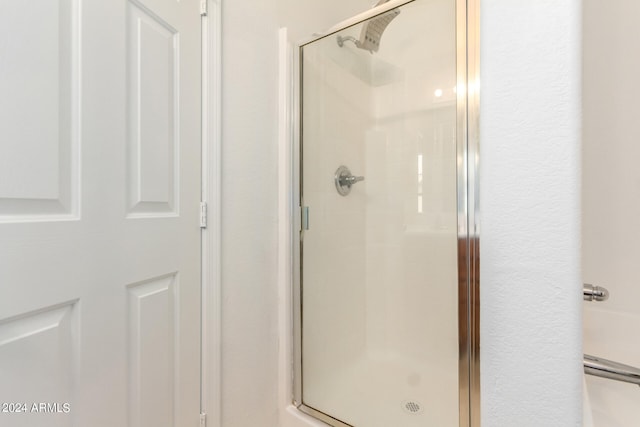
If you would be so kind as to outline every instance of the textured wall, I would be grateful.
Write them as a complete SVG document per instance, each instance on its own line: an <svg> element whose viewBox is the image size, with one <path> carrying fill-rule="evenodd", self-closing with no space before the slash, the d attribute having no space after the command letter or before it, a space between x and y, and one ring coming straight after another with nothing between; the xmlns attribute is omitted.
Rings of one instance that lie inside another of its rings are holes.
<svg viewBox="0 0 640 427"><path fill-rule="evenodd" d="M483 427L528 426L562 427L581 426L581 367L580 224L580 2L576 0L544 0L540 1L488 0L481 4L481 232L481 301L482 415Z"/></svg>

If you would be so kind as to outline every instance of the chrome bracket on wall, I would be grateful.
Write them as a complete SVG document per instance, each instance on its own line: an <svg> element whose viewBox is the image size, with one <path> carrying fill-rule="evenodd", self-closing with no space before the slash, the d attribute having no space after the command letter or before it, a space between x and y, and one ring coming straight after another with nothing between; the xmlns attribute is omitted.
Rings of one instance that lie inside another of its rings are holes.
<svg viewBox="0 0 640 427"><path fill-rule="evenodd" d="M583 284L583 299L586 301L606 301L609 297L609 292L606 288L599 286L595 286L591 284Z"/></svg>
<svg viewBox="0 0 640 427"><path fill-rule="evenodd" d="M339 194L343 196L347 196L351 190L351 186L356 183L364 180L364 176L356 176L352 175L348 167L344 166L340 166L335 173L334 179L336 188Z"/></svg>

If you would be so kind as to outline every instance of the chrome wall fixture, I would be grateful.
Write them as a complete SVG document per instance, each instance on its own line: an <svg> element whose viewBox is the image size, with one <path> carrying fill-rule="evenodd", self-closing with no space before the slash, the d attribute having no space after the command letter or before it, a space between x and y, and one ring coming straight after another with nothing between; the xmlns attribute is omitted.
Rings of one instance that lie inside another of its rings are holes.
<svg viewBox="0 0 640 427"><path fill-rule="evenodd" d="M396 8L380 15L366 23L363 28L359 40L351 36L343 37L339 35L337 37L337 42L340 47L343 47L345 41L353 42L358 48L367 50L371 53L378 52L382 35L382 34L391 21L400 13L400 9ZM389 0L381 0L376 3L374 7L389 2Z"/></svg>
<svg viewBox="0 0 640 427"><path fill-rule="evenodd" d="M335 186L339 194L343 196L347 196L351 191L352 185L356 183L364 180L364 176L354 176L351 172L348 167L344 166L340 166L336 171L334 177Z"/></svg>
<svg viewBox="0 0 640 427"><path fill-rule="evenodd" d="M584 371L586 374L603 378L640 385L640 369L627 365L591 355L585 354L583 361ZM586 301L606 301L609 297L609 292L606 288L589 284L583 284L583 299Z"/></svg>
<svg viewBox="0 0 640 427"><path fill-rule="evenodd" d="M609 297L609 292L606 288L589 284L583 284L583 299L586 301L606 301Z"/></svg>
<svg viewBox="0 0 640 427"><path fill-rule="evenodd" d="M587 374L613 380L636 384L640 386L640 369L605 359L585 354L584 357L584 372Z"/></svg>

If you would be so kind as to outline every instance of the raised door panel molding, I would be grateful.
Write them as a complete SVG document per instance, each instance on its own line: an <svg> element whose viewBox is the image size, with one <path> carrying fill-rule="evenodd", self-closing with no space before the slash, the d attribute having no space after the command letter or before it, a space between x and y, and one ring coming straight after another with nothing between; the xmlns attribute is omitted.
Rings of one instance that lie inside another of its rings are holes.
<svg viewBox="0 0 640 427"><path fill-rule="evenodd" d="M5 102L0 103L0 128L3 132L0 148L0 222L42 221L76 219L79 214L79 118L80 112L79 9L77 0L60 0L44 2L1 2L0 7L0 64L0 92Z"/></svg>
<svg viewBox="0 0 640 427"><path fill-rule="evenodd" d="M127 286L129 302L129 370L130 375L129 396L129 427L173 427L176 401L175 391L176 363L177 273L173 273Z"/></svg>
<svg viewBox="0 0 640 427"><path fill-rule="evenodd" d="M128 44L129 48L128 69L128 175L127 184L128 204L127 217L133 217L176 216L178 203L178 155L179 151L178 106L178 32L151 11L136 2L129 2L128 7Z"/></svg>
<svg viewBox="0 0 640 427"><path fill-rule="evenodd" d="M76 381L78 340L77 301L45 308L0 321L0 367L0 384L11 384L11 387L0 388L0 402L15 405L0 413L1 425L21 426L44 425L55 427L67 427L72 425L72 414L74 403L73 388ZM15 403L22 405L19 410Z"/></svg>

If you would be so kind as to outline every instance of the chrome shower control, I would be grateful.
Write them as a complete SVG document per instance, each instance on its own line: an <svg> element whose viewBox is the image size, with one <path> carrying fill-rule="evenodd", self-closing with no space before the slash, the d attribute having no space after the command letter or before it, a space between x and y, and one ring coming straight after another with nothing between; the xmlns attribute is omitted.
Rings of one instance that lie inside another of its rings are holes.
<svg viewBox="0 0 640 427"><path fill-rule="evenodd" d="M347 196L351 190L351 186L356 183L364 180L364 176L356 176L352 175L349 169L345 166L341 166L336 170L334 179L336 188L339 194L343 196Z"/></svg>

